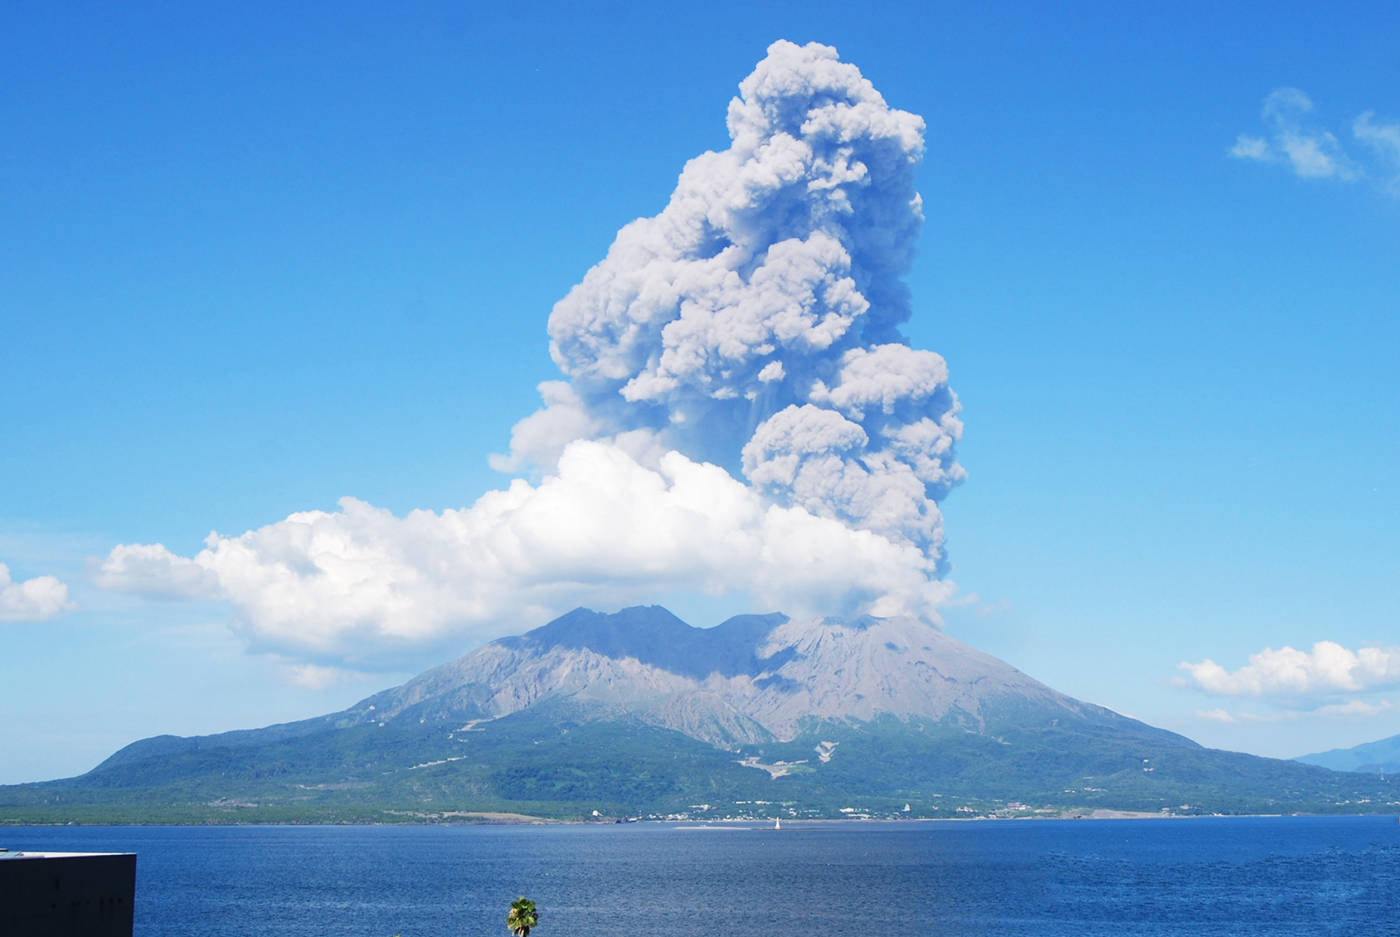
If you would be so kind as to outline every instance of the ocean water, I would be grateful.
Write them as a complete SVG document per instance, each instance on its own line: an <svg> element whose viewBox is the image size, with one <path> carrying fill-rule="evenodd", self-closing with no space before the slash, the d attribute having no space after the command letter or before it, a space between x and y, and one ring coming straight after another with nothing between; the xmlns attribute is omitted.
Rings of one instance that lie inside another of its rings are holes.
<svg viewBox="0 0 1400 937"><path fill-rule="evenodd" d="M757 824L714 830L664 824L514 827L0 827L0 845L15 849L135 851L138 855L135 914L137 937L448 937L507 934L503 921L509 902L522 893L537 902L541 922L532 937L660 934L669 937L935 935L942 937L1254 935L1400 935L1400 825L1390 817L1213 818L1168 820L796 824L777 832Z"/></svg>

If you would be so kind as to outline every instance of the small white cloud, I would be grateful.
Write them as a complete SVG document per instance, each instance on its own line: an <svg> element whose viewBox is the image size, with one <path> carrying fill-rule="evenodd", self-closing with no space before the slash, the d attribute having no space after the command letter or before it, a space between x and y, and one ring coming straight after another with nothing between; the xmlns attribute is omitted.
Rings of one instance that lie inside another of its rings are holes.
<svg viewBox="0 0 1400 937"><path fill-rule="evenodd" d="M114 548L97 566L93 579L99 587L137 593L156 598L214 598L219 594L217 578L207 569L195 561L173 554L163 544L122 544Z"/></svg>
<svg viewBox="0 0 1400 937"><path fill-rule="evenodd" d="M934 607L954 590L951 583L930 579L934 560L915 547L794 507L776 506L722 469L669 452L653 470L614 445L579 440L564 449L556 472L535 486L517 478L507 489L489 492L470 507L438 513L419 509L402 518L352 498L343 499L337 512L308 511L232 538L213 533L195 557L179 557L159 545L118 545L100 565L97 582L104 587L155 595L216 596L233 605L253 648L296 660L371 670L393 664L396 653L446 642L475 642L522 630L578 604L610 606L654 600L657 594L694 589L710 594L746 592L761 605L795 614L912 613L934 618Z"/></svg>
<svg viewBox="0 0 1400 937"><path fill-rule="evenodd" d="M1357 117L1353 123L1353 135L1375 153L1379 164L1377 177L1386 180L1383 184L1387 191L1400 197L1400 121L1378 121L1372 111L1367 111Z"/></svg>
<svg viewBox="0 0 1400 937"><path fill-rule="evenodd" d="M1313 109L1312 100L1297 88L1279 88L1266 97L1262 110L1263 119L1270 129L1269 137L1240 134L1228 152L1231 157L1262 162L1276 162L1288 165L1301 178L1331 178L1350 182L1358 177L1358 171L1344 152L1334 134L1313 124L1309 117Z"/></svg>
<svg viewBox="0 0 1400 937"><path fill-rule="evenodd" d="M1390 711L1396 708L1395 702L1391 700L1382 700L1374 703L1361 700L1353 700L1345 703L1331 704L1319 708L1316 712L1323 715L1335 717L1350 717L1354 716L1367 717L1376 715Z"/></svg>
<svg viewBox="0 0 1400 937"><path fill-rule="evenodd" d="M1400 163L1400 121L1386 122L1377 122L1373 112L1367 111L1357 117L1353 125L1353 134L1360 140L1374 147L1392 162Z"/></svg>
<svg viewBox="0 0 1400 937"><path fill-rule="evenodd" d="M1228 150L1228 155L1237 158L1259 161L1269 161L1271 157L1268 141L1262 138L1242 134L1237 137L1235 145Z"/></svg>
<svg viewBox="0 0 1400 937"><path fill-rule="evenodd" d="M1374 703L1360 700L1353 700L1343 703L1330 704L1311 709L1286 709L1267 712L1238 711L1233 712L1220 708L1196 711L1196 716L1203 720L1229 724L1270 724L1283 723L1318 717L1337 720L1365 719L1394 710L1398 705L1392 700L1382 700Z"/></svg>
<svg viewBox="0 0 1400 937"><path fill-rule="evenodd" d="M1294 123L1303 115L1310 113L1314 108L1313 103L1308 95L1299 89L1291 87L1281 87L1271 92L1265 99L1262 109L1265 118L1276 123Z"/></svg>
<svg viewBox="0 0 1400 937"><path fill-rule="evenodd" d="M1267 96L1261 111L1268 131L1265 135L1239 134L1227 153L1232 158L1287 166L1297 177L1309 179L1330 179L1347 182L1367 178L1392 195L1400 196L1400 122L1379 120L1372 111L1366 111L1352 121L1351 136L1373 157L1370 161L1348 154L1336 134L1319 125L1313 116L1314 104L1305 93L1295 88L1279 88Z"/></svg>
<svg viewBox="0 0 1400 937"><path fill-rule="evenodd" d="M284 663L279 671L286 682L310 690L319 691L339 684L364 681L368 676L362 672L347 670L342 668L309 663L298 664Z"/></svg>
<svg viewBox="0 0 1400 937"><path fill-rule="evenodd" d="M757 380L763 383L770 383L782 380L786 375L783 364L779 361L772 361L765 365L758 373Z"/></svg>
<svg viewBox="0 0 1400 937"><path fill-rule="evenodd" d="M1295 173L1302 178L1335 178L1345 181L1353 181L1358 175L1342 152L1335 136L1327 132L1318 132L1312 134L1294 133L1280 136L1278 143Z"/></svg>
<svg viewBox="0 0 1400 937"><path fill-rule="evenodd" d="M53 618L76 607L69 599L67 586L54 576L40 576L17 582L12 580L8 567L0 562L0 621L19 621L38 622Z"/></svg>
<svg viewBox="0 0 1400 937"><path fill-rule="evenodd" d="M1362 648L1354 652L1334 642L1320 640L1309 653L1286 646L1277 650L1269 648L1251 656L1247 665L1231 673L1209 658L1198 663L1183 662L1179 667L1187 672L1197 687L1209 693L1228 696L1291 698L1351 693L1383 687L1400 685L1400 647Z"/></svg>

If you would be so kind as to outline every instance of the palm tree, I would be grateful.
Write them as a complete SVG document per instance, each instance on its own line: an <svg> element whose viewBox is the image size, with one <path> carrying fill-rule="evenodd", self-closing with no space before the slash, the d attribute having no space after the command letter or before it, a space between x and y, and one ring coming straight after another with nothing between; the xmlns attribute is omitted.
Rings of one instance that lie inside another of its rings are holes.
<svg viewBox="0 0 1400 937"><path fill-rule="evenodd" d="M538 925L538 915L534 902L522 896L511 904L506 920L507 928L518 937L528 937L530 930Z"/></svg>

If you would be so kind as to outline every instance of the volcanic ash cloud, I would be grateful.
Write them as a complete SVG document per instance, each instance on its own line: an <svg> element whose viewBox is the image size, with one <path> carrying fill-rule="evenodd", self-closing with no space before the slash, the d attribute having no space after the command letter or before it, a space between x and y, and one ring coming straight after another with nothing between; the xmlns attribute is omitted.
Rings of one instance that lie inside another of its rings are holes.
<svg viewBox="0 0 1400 937"><path fill-rule="evenodd" d="M913 173L923 149L922 119L889 107L871 83L827 46L779 41L741 86L728 110L729 150L701 154L686 165L664 211L621 228L607 255L554 309L549 321L552 358L569 380L540 386L546 406L516 426L510 456L495 458L497 468L551 472L563 447L573 438L608 439L649 464L669 449L722 466L773 499L911 545L942 561L942 524L937 502L965 475L953 453L962 428L942 357L909 347L899 331L911 312L904 282L923 217Z"/></svg>
<svg viewBox="0 0 1400 937"><path fill-rule="evenodd" d="M492 458L498 469L531 474L460 509L393 514L349 497L334 511L306 511L234 537L210 533L204 550L184 558L157 544L120 544L97 566L97 584L118 590L228 602L250 647L297 661L370 669L421 650L500 636L582 603L613 607L691 590L745 596L745 601L795 614L913 613L931 621L952 587L942 579L942 522L937 503L964 475L952 451L962 429L942 357L907 345L899 330L911 313L904 275L923 216L912 173L923 149L920 117L889 108L870 83L828 47L777 42L741 86L727 113L732 146L691 159L662 213L624 226L606 256L556 305L548 323L552 356L566 379L542 383L543 408L516 424L509 454Z"/></svg>

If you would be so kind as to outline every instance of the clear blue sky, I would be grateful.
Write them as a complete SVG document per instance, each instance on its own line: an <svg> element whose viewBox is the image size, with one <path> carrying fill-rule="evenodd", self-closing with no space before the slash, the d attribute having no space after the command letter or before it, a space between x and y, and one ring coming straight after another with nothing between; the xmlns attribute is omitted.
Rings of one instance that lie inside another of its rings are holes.
<svg viewBox="0 0 1400 937"><path fill-rule="evenodd" d="M879 5L744 4L257 5L10 3L0 14L0 558L13 585L54 576L68 588L66 609L14 604L0 627L0 783L77 774L136 737L242 728L332 711L440 660L442 647L314 679L256 646L224 602L148 598L98 587L96 567L117 544L156 544L191 557L212 529L231 537L350 496L396 513L464 507L509 482L485 461L509 447L511 426L538 406L537 383L557 378L544 327L551 308L602 257L621 224L661 211L687 158L728 145L724 107L773 39L831 43L895 106L925 118L927 151L916 177L927 215L912 275L911 343L945 357L967 429L957 452L969 478L943 502L952 572L962 599L943 613L949 632L1063 691L1223 747L1282 757L1399 734L1400 432L1400 14L1391 3L1222 8L1217 4L889 4ZM745 608L740 597L677 598L677 611L702 626ZM1370 658L1369 671L1312 651L1322 641ZM1279 89L1300 90L1313 107L1281 111ZM1179 666L1209 659L1225 670L1214 681ZM1308 656L1291 662L1250 656L1288 646ZM501 620L501 634L543 622Z"/></svg>

